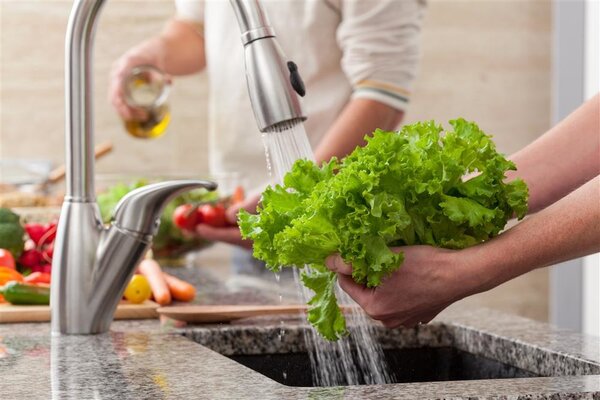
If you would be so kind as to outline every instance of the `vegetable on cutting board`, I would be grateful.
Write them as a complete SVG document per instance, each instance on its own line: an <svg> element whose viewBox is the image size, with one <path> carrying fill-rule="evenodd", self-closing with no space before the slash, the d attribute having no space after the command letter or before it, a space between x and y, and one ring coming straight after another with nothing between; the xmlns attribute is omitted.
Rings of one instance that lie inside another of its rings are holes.
<svg viewBox="0 0 600 400"><path fill-rule="evenodd" d="M16 264L13 255L8 250L0 248L0 266L6 267L15 270L16 268Z"/></svg>
<svg viewBox="0 0 600 400"><path fill-rule="evenodd" d="M166 273L163 273L169 289L173 298L178 301L188 302L193 300L196 294L196 290L194 286L178 278L173 276Z"/></svg>
<svg viewBox="0 0 600 400"><path fill-rule="evenodd" d="M172 275L163 272L158 262L150 257L140 262L138 269L140 276L145 277L151 289L152 295L155 301L162 306L170 304L172 300L186 302L192 301L195 297L196 293L195 287L189 283Z"/></svg>
<svg viewBox="0 0 600 400"><path fill-rule="evenodd" d="M0 266L0 286L1 286L10 281L17 281L22 282L23 280L23 276L18 272L14 269L8 267Z"/></svg>
<svg viewBox="0 0 600 400"><path fill-rule="evenodd" d="M5 299L7 301L14 305L49 305L50 299L50 287L34 285L15 281L10 281L0 288L0 293Z"/></svg>
<svg viewBox="0 0 600 400"><path fill-rule="evenodd" d="M9 251L14 258L18 258L22 253L24 246L24 242L23 237L25 232L20 223L20 217L9 209L5 208L0 208L0 247Z"/></svg>
<svg viewBox="0 0 600 400"><path fill-rule="evenodd" d="M148 258L141 261L138 268L139 273L146 277L151 287L154 300L161 305L167 305L171 303L171 294L164 276L159 264L153 259Z"/></svg>
<svg viewBox="0 0 600 400"><path fill-rule="evenodd" d="M266 262L268 268L276 272L283 266L303 267L302 282L315 293L310 302L308 319L326 339L335 340L347 334L345 319L339 308L335 294L336 276L325 267L325 258L334 253L340 253L345 262L352 264L354 281L367 287L376 287L403 263L403 254L393 252L390 247L412 245L427 245L457 249L477 244L498 235L512 216L521 218L526 214L528 190L524 181L517 179L507 183L503 182L507 170L517 170L514 164L496 151L493 141L474 123L459 119L450 121L452 129L444 132L442 126L431 121L405 125L400 132L375 131L372 137L366 137L367 145L357 148L341 162L334 159L320 167L308 160L298 160L284 178L283 184L265 189L257 215L240 210L239 221L243 237L254 241L254 256Z"/></svg>
<svg viewBox="0 0 600 400"><path fill-rule="evenodd" d="M34 284L50 284L51 282L51 274L46 272L34 272L24 277L23 281L27 283Z"/></svg>
<svg viewBox="0 0 600 400"><path fill-rule="evenodd" d="M0 266L0 288L7 283L12 281L23 282L23 276L18 272L14 269L8 267ZM0 292L0 303L4 301L4 298Z"/></svg>
<svg viewBox="0 0 600 400"><path fill-rule="evenodd" d="M143 275L139 274L134 274L132 278L124 291L124 295L125 299L134 304L140 304L147 300L151 298L152 294L152 290L148 281Z"/></svg>

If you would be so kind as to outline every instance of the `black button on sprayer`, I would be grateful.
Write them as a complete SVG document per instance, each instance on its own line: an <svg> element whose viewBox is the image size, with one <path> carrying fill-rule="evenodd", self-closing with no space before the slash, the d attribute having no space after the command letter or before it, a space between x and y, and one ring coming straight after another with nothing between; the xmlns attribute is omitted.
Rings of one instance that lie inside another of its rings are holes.
<svg viewBox="0 0 600 400"><path fill-rule="evenodd" d="M290 72L290 82L295 91L302 97L306 94L305 86L303 81L301 77L296 64L292 61L287 61L287 65Z"/></svg>

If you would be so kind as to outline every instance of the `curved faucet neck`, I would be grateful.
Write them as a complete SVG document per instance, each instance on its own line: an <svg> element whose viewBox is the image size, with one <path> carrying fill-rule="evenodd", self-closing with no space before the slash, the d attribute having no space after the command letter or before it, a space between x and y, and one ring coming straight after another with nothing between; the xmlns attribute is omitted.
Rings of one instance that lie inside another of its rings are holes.
<svg viewBox="0 0 600 400"><path fill-rule="evenodd" d="M94 37L97 18L105 0L76 0L69 19L65 44L66 120L66 186L65 200L77 202L95 202L94 179L94 149L93 104L92 94L93 82L92 58Z"/></svg>

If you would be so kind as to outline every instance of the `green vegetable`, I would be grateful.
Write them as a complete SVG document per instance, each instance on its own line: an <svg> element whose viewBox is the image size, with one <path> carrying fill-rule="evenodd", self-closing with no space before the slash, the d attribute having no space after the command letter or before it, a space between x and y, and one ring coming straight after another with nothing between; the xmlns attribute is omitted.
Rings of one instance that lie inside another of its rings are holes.
<svg viewBox="0 0 600 400"><path fill-rule="evenodd" d="M4 286L0 288L0 292L9 303L16 305L48 305L50 301L50 289L46 287L32 285L15 281L12 281L5 284Z"/></svg>
<svg viewBox="0 0 600 400"><path fill-rule="evenodd" d="M319 167L309 160L299 160L285 177L283 186L268 187L264 193L258 214L254 215L242 211L239 216L242 235L254 241L254 255L267 263L268 268L276 272L283 266L297 266L303 268L302 281L316 293L310 301L309 320L326 339L335 340L347 333L344 318L339 309L334 292L336 275L325 268L324 261L328 255L339 252L345 261L353 264L353 280L370 288L377 286L401 265L404 254L391 252L390 247L421 244L458 249L477 244L498 234L513 215L521 218L526 214L528 190L522 179L503 184L506 170L516 170L514 164L497 152L491 138L483 133L476 124L458 118L450 122L454 130L444 133L441 126L432 121L407 125L399 132L375 131L372 137L367 137L367 146L358 148L340 163L335 158ZM465 181L464 176L474 174Z"/></svg>
<svg viewBox="0 0 600 400"><path fill-rule="evenodd" d="M9 209L5 208L0 208L0 247L9 251L16 260L20 256L23 251L24 245L24 230L20 223L20 217Z"/></svg>
<svg viewBox="0 0 600 400"><path fill-rule="evenodd" d="M181 230L174 225L172 221L172 216L173 212L177 206L188 203L197 203L217 201L218 197L217 192L210 192L204 189L199 189L187 192L179 196L167 204L160 219L160 225L157 233L154 238L152 248L155 257L172 257L180 255L190 250L199 248L208 244L208 242L200 238L189 238L184 236ZM98 195L97 199L103 221L107 224L111 220L113 211L120 199L133 190L148 184L147 180L139 180L129 185L121 183L115 185Z"/></svg>

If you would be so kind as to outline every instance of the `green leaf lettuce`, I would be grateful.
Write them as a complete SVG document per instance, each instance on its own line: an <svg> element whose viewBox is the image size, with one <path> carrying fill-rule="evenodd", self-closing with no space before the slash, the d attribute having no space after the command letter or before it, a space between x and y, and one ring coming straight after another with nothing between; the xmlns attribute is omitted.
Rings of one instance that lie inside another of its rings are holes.
<svg viewBox="0 0 600 400"><path fill-rule="evenodd" d="M345 321L335 298L336 275L324 268L325 258L333 253L340 253L344 260L353 265L353 280L368 287L376 287L388 276L399 268L403 260L403 254L391 252L390 247L420 244L459 249L479 243L497 235L514 215L521 219L527 212L527 187L521 179L504 184L505 172L516 169L514 164L496 151L493 141L474 123L459 119L449 122L453 129L446 132L432 120L405 126L400 132L375 131L364 147L358 147L341 162L334 158L320 167L308 160L298 160L284 179L283 184L267 188L263 194L261 205L256 216L242 211L239 216L242 235L254 241L254 255L267 263L267 267L274 271L286 266L303 267L302 282L316 294L310 301L309 320L326 339L334 340L346 334Z"/></svg>

